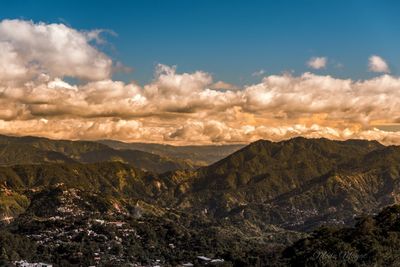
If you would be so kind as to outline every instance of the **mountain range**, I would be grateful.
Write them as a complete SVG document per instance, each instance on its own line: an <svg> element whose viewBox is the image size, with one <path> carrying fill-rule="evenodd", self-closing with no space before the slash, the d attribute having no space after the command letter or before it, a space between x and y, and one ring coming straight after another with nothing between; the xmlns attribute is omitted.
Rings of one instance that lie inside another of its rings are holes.
<svg viewBox="0 0 400 267"><path fill-rule="evenodd" d="M400 148L396 146L384 146L377 142L357 140L335 141L324 139L306 139L301 137L277 143L261 140L250 145L214 164L198 170L194 179L180 204L183 207L205 207L217 217L244 218L263 223L272 223L289 229L302 230L310 230L321 224L348 224L356 214L374 211L398 201Z"/></svg>
<svg viewBox="0 0 400 267"><path fill-rule="evenodd" d="M159 173L173 170L194 168L194 166L187 161L178 159L171 159L168 157L142 151L126 149L117 150L97 142L83 141L55 140L45 138L26 136L28 137L16 137L0 135L0 165L17 165L52 163L86 163L107 162L109 161L126 163L146 171Z"/></svg>
<svg viewBox="0 0 400 267"><path fill-rule="evenodd" d="M143 231L161 254L153 253L137 236L129 243L123 243L128 248L140 242L139 254L131 255L125 250L118 251L126 262L139 262L154 265L150 259L161 258L166 266L195 260L198 255L205 254L209 257L221 258L235 266L257 265L266 266L273 263L269 251L280 251L298 239L306 237L318 227L348 227L356 223L359 216L378 213L384 207L398 203L400 186L400 146L385 146L375 141L357 140L336 141L325 139L308 139L299 137L279 142L260 140L243 147L237 146L212 146L197 149L158 145L150 145L143 151L137 150L146 144L129 144L111 141L96 142L56 140L33 137L18 137L0 136L0 215L7 233L31 240L34 234L48 235L51 228L57 233L61 226L54 221L84 221L88 231L94 231L89 219L104 220L121 220L130 227L127 231ZM43 258L52 262L82 263L84 256L72 259L64 255L54 256L50 254ZM103 264L113 262L115 254L106 253L93 241L97 250L104 252ZM56 241L40 245L44 249L55 254ZM72 252L80 243L74 239L64 243ZM171 247L181 246L181 253L171 258ZM201 159L213 151L217 151L209 161ZM164 236L171 228L177 231L173 237ZM229 151L235 152L223 158L219 157ZM204 167L198 162L214 162ZM66 225L62 231L70 231ZM91 250L87 254L99 253Z"/></svg>

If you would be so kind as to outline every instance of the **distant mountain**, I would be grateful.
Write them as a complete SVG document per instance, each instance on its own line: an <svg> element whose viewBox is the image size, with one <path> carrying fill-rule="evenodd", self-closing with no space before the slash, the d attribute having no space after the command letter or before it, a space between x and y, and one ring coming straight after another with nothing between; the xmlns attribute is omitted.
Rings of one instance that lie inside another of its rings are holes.
<svg viewBox="0 0 400 267"><path fill-rule="evenodd" d="M176 146L159 144L147 143L126 143L118 141L112 140L100 140L96 142L98 142L106 145L115 149L127 149L144 151L162 156L184 160L189 160L192 164L200 166L205 166L216 162L222 159L236 151L246 146L242 144L222 145L203 145L181 146Z"/></svg>
<svg viewBox="0 0 400 267"><path fill-rule="evenodd" d="M272 195L264 197L271 198L293 188L299 187L305 182L313 178L327 173L335 168L339 168L350 161L356 160L367 153L375 150L384 148L385 147L377 142L372 142L357 140L351 140L342 142L325 139L306 139L300 137L276 143L262 140L253 143L237 152L214 164L201 170L202 177L205 178L195 186L200 188L217 189L235 189L248 185L264 183L264 187L274 188Z"/></svg>
<svg viewBox="0 0 400 267"><path fill-rule="evenodd" d="M121 150L113 149L106 145L94 142L84 141L56 140L38 137L17 137L0 135L0 165L32 164L53 163L91 163L113 161L123 162L144 170L160 173L180 169L190 169L195 167L183 160L176 160L150 153L137 150Z"/></svg>
<svg viewBox="0 0 400 267"><path fill-rule="evenodd" d="M41 149L29 144L10 143L8 144L0 144L0 165L30 164L55 163L73 163L78 161L61 153L54 151Z"/></svg>

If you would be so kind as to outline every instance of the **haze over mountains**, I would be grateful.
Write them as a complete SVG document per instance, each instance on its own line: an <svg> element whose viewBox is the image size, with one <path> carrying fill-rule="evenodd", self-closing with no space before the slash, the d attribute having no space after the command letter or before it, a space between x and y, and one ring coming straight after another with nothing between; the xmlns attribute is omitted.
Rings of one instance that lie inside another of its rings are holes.
<svg viewBox="0 0 400 267"><path fill-rule="evenodd" d="M175 146L162 144L148 143L128 143L112 140L99 140L98 142L109 146L115 149L125 149L138 150L156 154L158 155L180 159L186 159L190 161L199 166L203 166L211 164L223 158L245 146L244 144L222 145L202 145L180 146Z"/></svg>
<svg viewBox="0 0 400 267"><path fill-rule="evenodd" d="M198 167L195 162L213 162L220 156L241 146L176 147L151 144L128 144L111 141L96 142L55 140L33 137L18 137L0 136L0 215L4 224L3 228L15 235L26 238L49 253L36 252L39 258L52 262L83 263L84 254L88 257L87 264L93 264L93 250L99 250L105 255L100 261L103 265L119 259L126 263L140 262L149 264L158 257L168 266L195 259L196 255L205 254L216 258L221 257L235 265L242 264L263 264L269 254L261 247L274 244L275 248L287 245L322 225L352 225L356 216L375 213L385 206L398 203L400 186L400 146L385 146L375 141L356 140L336 141L325 139L308 139L300 137L280 142L261 140L250 144L208 166ZM90 220L102 220L106 217L110 220L122 220L127 226L126 231L144 230L161 254L153 253L144 247L149 245L135 237L127 243L117 243L128 248L115 254L100 246L94 238L91 248L79 257L57 254L54 249L62 243L71 254L84 239L73 234L63 241L57 241L57 232L76 227L68 224L69 219L84 225L83 231L95 231ZM166 227L174 227L179 232L168 238L158 233L149 233ZM174 256L166 240L181 248L184 253ZM38 242L32 235L46 236L48 242ZM128 249L139 242L141 249L130 253ZM141 221L151 228L144 229L136 224ZM34 257L22 252L15 252L21 257ZM217 249L213 249L209 242L217 242ZM199 235L207 239L207 244L200 240ZM214 150L219 150L213 157L208 157ZM195 247L187 242L201 242ZM234 245L240 250L231 250Z"/></svg>

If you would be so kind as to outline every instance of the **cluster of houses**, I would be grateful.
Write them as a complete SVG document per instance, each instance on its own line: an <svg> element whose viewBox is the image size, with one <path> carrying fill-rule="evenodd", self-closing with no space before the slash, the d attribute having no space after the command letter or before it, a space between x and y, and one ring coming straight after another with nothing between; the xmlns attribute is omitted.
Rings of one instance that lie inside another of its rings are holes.
<svg viewBox="0 0 400 267"><path fill-rule="evenodd" d="M54 265L50 264L41 262L36 263L32 263L28 262L25 260L19 260L21 261L17 261L13 262L14 265L18 267L51 267Z"/></svg>
<svg viewBox="0 0 400 267"><path fill-rule="evenodd" d="M134 228L122 220L113 220L114 216L107 216L101 217L95 212L89 210L81 209L80 204L81 199L76 191L72 190L64 190L61 199L61 203L55 213L45 219L41 219L41 223L46 223L47 227L39 231L36 230L31 233L26 235L38 244L48 247L66 247L80 239L84 239L100 245L93 250L91 261L95 266L100 266L106 262L116 264L115 266L119 266L127 262L134 262L133 258L114 252L113 248L123 247L124 239L131 237L135 239L143 239ZM196 265L209 265L214 266L225 261L222 259L214 259L203 256L199 256L192 262L182 263L181 266L188 267ZM31 263L24 260L14 262L14 265L20 267L52 267L52 264L44 263L43 262ZM151 260L150 266L154 267L163 266L162 260ZM86 257L82 251L74 252L74 257L79 258ZM168 247L171 249L176 249L175 244L169 242ZM131 263L131 266L143 266L139 263ZM107 234L109 229L112 235Z"/></svg>
<svg viewBox="0 0 400 267"><path fill-rule="evenodd" d="M39 244L50 246L59 246L70 243L79 235L83 235L92 240L101 241L104 245L105 251L98 251L93 254L93 260L98 263L104 260L106 255L106 260L119 260L113 255L107 255L107 249L111 249L111 245L107 245L108 241L114 244L122 244L124 238L131 236L136 238L140 238L136 231L130 227L125 222L119 221L109 221L97 219L90 219L75 228L65 227L67 228L61 227L53 228L44 230L31 235L26 235ZM115 235L113 239L112 239L101 233L96 232L93 227L96 225L102 225L111 227L114 231ZM25 266L34 267L42 267L42 265L20 265L19 266L27 267ZM59 218L51 217L48 221L54 221ZM47 267L49 265L43 265Z"/></svg>

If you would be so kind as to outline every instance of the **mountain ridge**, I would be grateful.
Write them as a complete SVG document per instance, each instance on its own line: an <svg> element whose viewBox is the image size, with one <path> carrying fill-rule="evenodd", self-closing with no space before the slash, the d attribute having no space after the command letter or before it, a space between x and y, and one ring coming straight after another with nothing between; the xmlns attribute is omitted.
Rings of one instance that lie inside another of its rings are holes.
<svg viewBox="0 0 400 267"><path fill-rule="evenodd" d="M311 232L322 225L335 227L350 226L355 223L357 216L376 213L383 208L400 202L400 146L385 146L376 141L356 140L337 141L326 139L309 139L300 137L278 142L259 140L208 166L189 169L177 169L159 173L138 168L133 164L115 160L107 161L106 153L97 153L105 145L98 144L90 151L92 144L76 148L63 144L54 144L43 142L39 147L55 147L56 151L77 155L74 162L50 162L0 166L0 213L3 225L13 233L27 235L37 243L36 232L54 241L42 245L44 250L55 251L59 230L68 232L62 244L74 252L82 240L82 233L94 231L101 236L106 235L107 231L117 234L112 227L106 230L98 225L105 218L110 222L128 225L126 231L133 232L140 228L146 239L152 240L151 246L136 236L127 243L119 242L130 249L117 249L127 262L138 262L137 258L127 258L132 248L139 249L140 261L144 261L151 253L153 259L160 256L152 248L162 251L162 259L173 266L200 253L229 260L235 266L267 266L271 256L264 250L267 245L273 251L291 244L295 240L309 236ZM104 261L113 261L115 255L93 237L92 244L107 255ZM22 144L17 144L16 156L20 153L22 145L39 149L31 144L38 144L29 139ZM175 242L184 253L170 260ZM119 150L117 156L131 155L134 150ZM82 262L84 257L70 259L62 254L61 259L68 258L68 262ZM45 256L58 263L59 257ZM47 229L48 224L53 229L51 234ZM109 246L113 247L115 242L110 240ZM87 256L94 251L89 249ZM67 236L74 236L72 240Z"/></svg>
<svg viewBox="0 0 400 267"><path fill-rule="evenodd" d="M137 168L159 173L179 169L191 169L196 167L191 164L183 160L173 160L169 158L146 152L137 150L117 150L113 149L108 146L95 142L87 141L56 140L40 137L27 136L25 137L20 137L0 135L0 165L31 164L54 163L90 163L112 161L118 161L131 164ZM14 150L9 150L10 146L14 146ZM18 155L15 153L18 149Z"/></svg>
<svg viewBox="0 0 400 267"><path fill-rule="evenodd" d="M397 198L392 196L399 190L398 179L399 168L395 163L400 157L400 147L392 146L387 147L379 143L359 140L335 141L324 139L313 139L297 138L279 142L273 142L261 140L257 141L210 166L199 169L191 187L186 193L187 198L180 201L181 205L189 207L198 206L221 217L244 213L256 220L277 223L281 226L290 229L306 230L315 227L313 220L327 222L321 219L328 215L330 223L351 223L352 215L367 210L376 210L386 205L397 203ZM299 224L294 222L299 211L305 221Z"/></svg>

